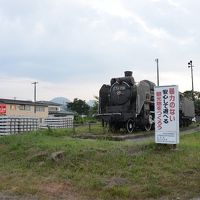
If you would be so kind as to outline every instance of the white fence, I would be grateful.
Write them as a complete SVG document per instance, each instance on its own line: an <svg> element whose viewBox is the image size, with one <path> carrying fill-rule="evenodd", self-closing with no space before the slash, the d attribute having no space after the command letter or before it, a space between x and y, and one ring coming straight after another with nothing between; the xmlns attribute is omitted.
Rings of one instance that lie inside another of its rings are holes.
<svg viewBox="0 0 200 200"><path fill-rule="evenodd" d="M44 128L44 127L57 128L73 128L73 118L71 117L51 117L44 119L44 121L41 127Z"/></svg>
<svg viewBox="0 0 200 200"><path fill-rule="evenodd" d="M40 128L46 128L48 127L56 129L57 128L73 128L73 118L71 117L50 117L43 120L41 124L39 118L24 117L2 116L0 118L0 135L8 135L15 134L32 131L38 130Z"/></svg>
<svg viewBox="0 0 200 200"><path fill-rule="evenodd" d="M4 116L0 117L0 135L8 135L15 134L32 131L37 130L39 127L39 122L38 118L24 117L15 117Z"/></svg>

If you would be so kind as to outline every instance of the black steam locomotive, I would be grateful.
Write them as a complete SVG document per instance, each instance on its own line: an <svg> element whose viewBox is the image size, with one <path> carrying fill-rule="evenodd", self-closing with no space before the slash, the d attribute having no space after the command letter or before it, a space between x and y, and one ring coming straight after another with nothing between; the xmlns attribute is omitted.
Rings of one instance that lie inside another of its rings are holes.
<svg viewBox="0 0 200 200"><path fill-rule="evenodd" d="M148 131L154 126L154 88L155 84L152 82L147 80L143 80L136 84L131 71L125 71L125 77L112 78L109 85L104 84L101 88L99 92L99 112L98 116L102 121L104 126L105 123L109 125L110 130L115 132L121 128L125 128L129 133L133 132L135 128L139 128ZM186 98L182 95L180 95L180 125L189 125L194 117L194 102Z"/></svg>

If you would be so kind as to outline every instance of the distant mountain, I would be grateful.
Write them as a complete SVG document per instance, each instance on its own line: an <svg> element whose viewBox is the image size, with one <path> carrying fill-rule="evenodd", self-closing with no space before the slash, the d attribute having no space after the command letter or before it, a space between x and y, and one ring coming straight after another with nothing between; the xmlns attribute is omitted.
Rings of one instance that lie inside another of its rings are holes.
<svg viewBox="0 0 200 200"><path fill-rule="evenodd" d="M95 100L90 100L86 102L90 107L94 106L95 102Z"/></svg>
<svg viewBox="0 0 200 200"><path fill-rule="evenodd" d="M51 100L52 102L62 104L62 108L60 109L64 110L67 110L67 103L68 103L72 102L68 99L64 97L56 97Z"/></svg>
<svg viewBox="0 0 200 200"><path fill-rule="evenodd" d="M67 103L68 103L72 102L68 99L64 97L56 97L51 100L49 101L56 103L64 105L62 106L63 108L61 109L66 110L67 110ZM95 100L89 100L86 102L90 107L94 106Z"/></svg>
<svg viewBox="0 0 200 200"><path fill-rule="evenodd" d="M65 105L67 101L67 103L72 102L70 100L64 97L56 97L51 100L51 101L55 103L58 103L64 105Z"/></svg>

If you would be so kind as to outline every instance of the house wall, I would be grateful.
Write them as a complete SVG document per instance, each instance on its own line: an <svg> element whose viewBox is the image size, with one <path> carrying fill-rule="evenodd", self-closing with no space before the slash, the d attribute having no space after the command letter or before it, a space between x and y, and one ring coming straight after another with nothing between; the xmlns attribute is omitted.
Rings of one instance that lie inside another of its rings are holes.
<svg viewBox="0 0 200 200"><path fill-rule="evenodd" d="M44 118L48 117L48 107L42 106L36 106L36 114L34 111L34 106L32 105L20 105L10 104L6 104L6 115L9 116L20 116L33 117Z"/></svg>

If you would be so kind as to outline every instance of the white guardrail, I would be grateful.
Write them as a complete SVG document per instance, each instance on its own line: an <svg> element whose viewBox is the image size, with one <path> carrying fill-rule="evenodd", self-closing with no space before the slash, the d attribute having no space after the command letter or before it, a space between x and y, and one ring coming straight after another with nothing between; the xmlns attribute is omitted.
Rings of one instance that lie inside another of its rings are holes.
<svg viewBox="0 0 200 200"><path fill-rule="evenodd" d="M32 131L37 130L39 127L39 120L38 118L26 117L19 117L1 116L0 119L0 135L8 135L15 134Z"/></svg>
<svg viewBox="0 0 200 200"><path fill-rule="evenodd" d="M29 117L24 117L6 116L0 116L0 135L9 135L21 133L26 132L35 131L39 129L40 128L46 128L50 127L51 128L73 128L73 118L65 117L50 117L42 120L42 123L40 123L40 119L39 118Z"/></svg>
<svg viewBox="0 0 200 200"><path fill-rule="evenodd" d="M74 122L73 118L67 117L49 117L45 119L44 118L43 122L40 127L43 128L49 127L54 129L59 128L73 128L73 120Z"/></svg>

